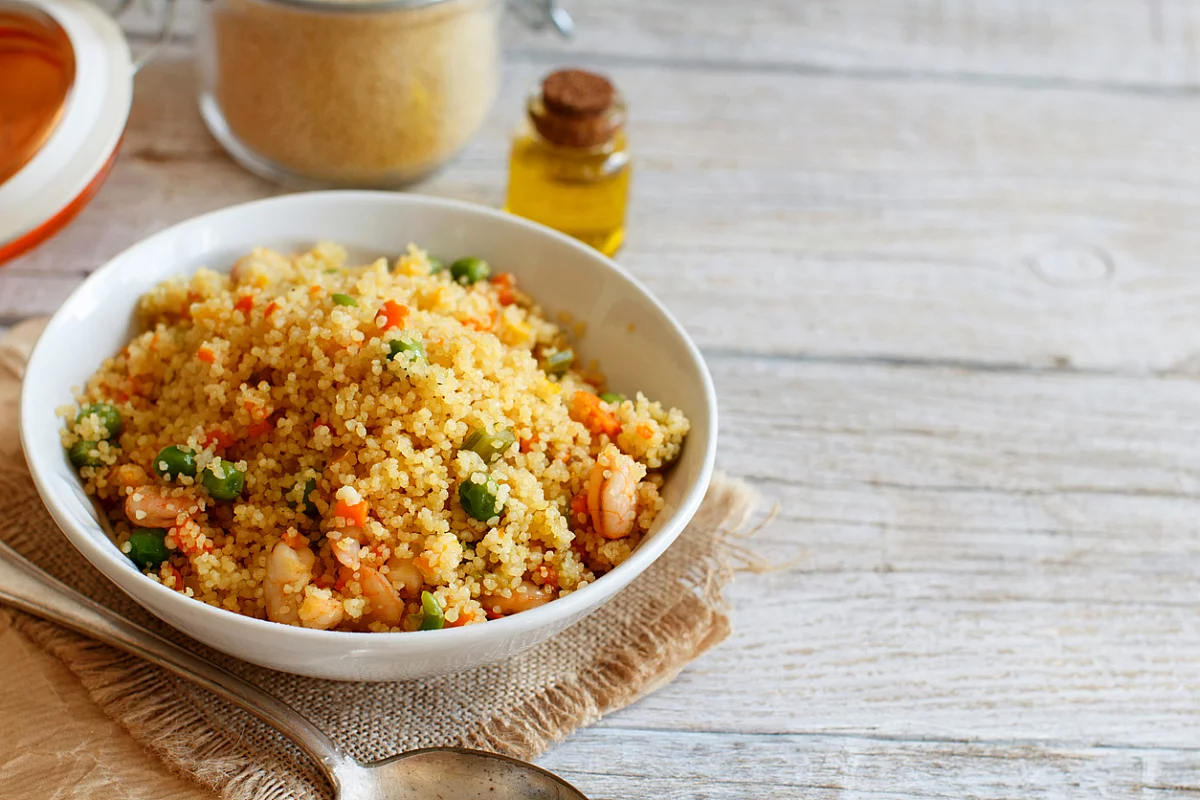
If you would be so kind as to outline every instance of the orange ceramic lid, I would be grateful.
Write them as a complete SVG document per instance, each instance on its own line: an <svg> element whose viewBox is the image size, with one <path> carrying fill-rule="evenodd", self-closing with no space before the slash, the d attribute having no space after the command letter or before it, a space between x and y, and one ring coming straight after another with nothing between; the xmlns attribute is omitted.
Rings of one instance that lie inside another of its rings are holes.
<svg viewBox="0 0 1200 800"><path fill-rule="evenodd" d="M111 166L129 115L134 72L127 43L117 23L88 0L0 0L0 264L35 246L67 223L95 193Z"/></svg>

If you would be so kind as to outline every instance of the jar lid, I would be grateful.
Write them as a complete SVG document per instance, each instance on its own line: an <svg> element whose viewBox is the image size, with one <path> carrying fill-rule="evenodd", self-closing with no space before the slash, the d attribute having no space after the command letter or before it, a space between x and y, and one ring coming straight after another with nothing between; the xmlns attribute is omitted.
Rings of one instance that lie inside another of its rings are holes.
<svg viewBox="0 0 1200 800"><path fill-rule="evenodd" d="M115 158L131 107L134 70L127 43L117 23L89 0L0 0L0 116L4 117L8 131L0 143L0 265L48 238L74 217L98 189Z"/></svg>

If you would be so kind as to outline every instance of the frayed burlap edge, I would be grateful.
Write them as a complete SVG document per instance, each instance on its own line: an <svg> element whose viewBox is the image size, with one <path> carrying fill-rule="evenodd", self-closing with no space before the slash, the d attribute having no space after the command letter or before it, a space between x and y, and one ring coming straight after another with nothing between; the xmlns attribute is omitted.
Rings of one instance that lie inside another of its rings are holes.
<svg viewBox="0 0 1200 800"><path fill-rule="evenodd" d="M729 636L730 627L722 590L732 577L736 532L751 514L758 496L746 483L717 474L702 508L689 527L714 531L714 548L700 555L683 579L691 591L665 612L640 637L570 680L551 687L456 744L526 758L534 757L579 728L658 689L674 678L688 663ZM226 800L294 800L304 791L287 777L287 773L235 746L227 736L214 730L197 706L176 701L175 677L141 660L25 614L11 611L14 627L68 666L104 713L118 722L138 741L174 771L194 779ZM689 546L686 531L674 547Z"/></svg>

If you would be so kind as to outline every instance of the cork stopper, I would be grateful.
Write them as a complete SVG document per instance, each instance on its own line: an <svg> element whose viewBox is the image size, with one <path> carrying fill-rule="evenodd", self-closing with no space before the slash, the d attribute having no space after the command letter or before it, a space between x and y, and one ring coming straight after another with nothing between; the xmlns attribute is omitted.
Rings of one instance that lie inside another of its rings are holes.
<svg viewBox="0 0 1200 800"><path fill-rule="evenodd" d="M565 69L553 73L543 80L540 94L531 99L530 116L536 130L549 142L563 147L592 148L608 142L624 123L623 105L615 88L609 80L603 76L576 69Z"/></svg>

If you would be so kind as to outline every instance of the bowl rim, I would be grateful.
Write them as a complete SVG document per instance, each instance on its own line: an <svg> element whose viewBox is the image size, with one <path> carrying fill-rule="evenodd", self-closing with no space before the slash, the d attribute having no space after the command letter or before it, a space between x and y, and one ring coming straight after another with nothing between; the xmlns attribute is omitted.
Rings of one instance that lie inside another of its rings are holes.
<svg viewBox="0 0 1200 800"><path fill-rule="evenodd" d="M66 323L67 315L93 287L106 283L125 263L159 241L178 235L182 229L218 224L226 217L259 211L266 207L354 200L411 207L434 206L489 218L559 241L604 268L651 303L678 336L703 386L703 401L710 423L699 475L675 509L673 516L653 537L640 543L628 559L586 586L542 606L480 624L430 631L394 632L365 632L308 629L244 615L187 597L159 583L147 580L144 589L169 608L178 608L182 615L205 614L214 622L244 627L246 634L292 636L297 643L360 645L371 641L375 650L437 645L470 645L494 637L515 637L563 620L575 621L607 600L652 565L690 523L706 494L714 470L718 428L716 393L711 375L698 348L672 313L636 278L610 258L565 234L506 212L467 201L394 192L363 190L327 190L280 195L228 206L180 221L151 235L122 250L85 279L51 317L28 358L19 401L20 438L30 472L41 499L68 540L115 585L161 620L163 615L143 602L112 575L144 575L126 571L127 561L103 529L107 548L62 510L49 484L51 454L29 448L34 422L32 410L38 403L30 377L42 372L42 362L52 357L47 344Z"/></svg>

